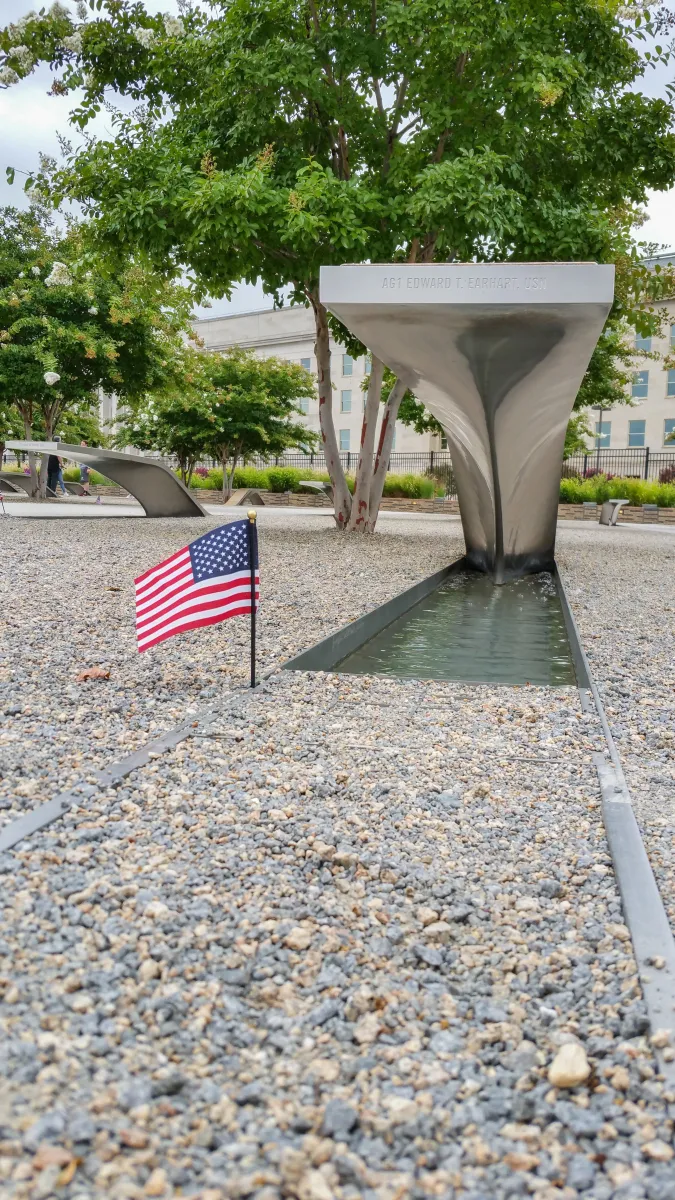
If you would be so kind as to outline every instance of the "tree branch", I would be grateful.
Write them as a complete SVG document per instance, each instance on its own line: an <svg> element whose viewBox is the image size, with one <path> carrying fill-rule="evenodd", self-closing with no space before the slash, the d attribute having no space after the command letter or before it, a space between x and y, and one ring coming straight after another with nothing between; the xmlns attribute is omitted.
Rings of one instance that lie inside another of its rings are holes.
<svg viewBox="0 0 675 1200"><path fill-rule="evenodd" d="M440 137L432 158L432 163L437 163L441 161L444 151L446 142L450 132L449 128L446 128Z"/></svg>
<svg viewBox="0 0 675 1200"><path fill-rule="evenodd" d="M373 76L372 81L376 99L378 112L381 116L385 115L384 105L382 99L379 80Z"/></svg>
<svg viewBox="0 0 675 1200"><path fill-rule="evenodd" d="M398 85L392 118L392 123L387 134L387 146L382 166L381 175L384 179L388 173L392 156L394 143L398 135L398 126L405 97L409 83L408 77L403 76Z"/></svg>
<svg viewBox="0 0 675 1200"><path fill-rule="evenodd" d="M321 31L318 15L314 0L309 0L308 6L315 34L319 35Z"/></svg>

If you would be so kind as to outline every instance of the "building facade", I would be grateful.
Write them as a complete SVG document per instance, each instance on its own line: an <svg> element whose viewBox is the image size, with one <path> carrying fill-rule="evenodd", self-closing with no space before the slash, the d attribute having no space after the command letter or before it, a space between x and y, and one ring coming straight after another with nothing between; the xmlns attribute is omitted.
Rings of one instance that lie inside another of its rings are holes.
<svg viewBox="0 0 675 1200"><path fill-rule="evenodd" d="M315 376L317 367L314 349L315 332L311 310L295 306L278 309L202 319L195 322L194 328L208 351L224 351L235 345L253 349L261 356L275 356L302 365ZM362 419L369 366L367 357L353 358L331 337L331 373L333 388L333 416L339 448L343 453L359 452ZM396 426L393 451L410 453L419 452L424 453L441 448L441 439L428 434L421 435L399 422ZM319 407L317 398L300 401L308 428L319 433Z"/></svg>
<svg viewBox="0 0 675 1200"><path fill-rule="evenodd" d="M675 356L675 303L675 299L663 303L668 315L660 337L636 340L638 355L635 378L631 388L631 404L608 409L589 411L589 425L593 432L588 449L648 449L652 452L675 449L675 443L667 443L668 436L675 431L675 369L667 366L668 355ZM311 312L298 306L197 320L194 327L207 349L213 351L225 350L235 345L254 349L261 356L272 355L299 363L315 375L314 330ZM333 389L333 414L339 449L344 452L358 452L365 394L363 387L368 375L368 360L364 357L354 359L331 337L331 366ZM444 448L444 440L429 434L421 435L398 422L393 450L408 453L426 453ZM301 401L308 428L319 432L318 398Z"/></svg>
<svg viewBox="0 0 675 1200"><path fill-rule="evenodd" d="M590 441L593 448L599 445L601 449L648 449L652 452L675 450L675 442L668 443L667 438L675 432L675 369L667 365L669 357L675 361L675 299L666 301L660 306L668 312L660 337L636 338L635 345L638 357L634 379L631 389L631 404L618 406L610 410L589 410L589 424L596 436Z"/></svg>

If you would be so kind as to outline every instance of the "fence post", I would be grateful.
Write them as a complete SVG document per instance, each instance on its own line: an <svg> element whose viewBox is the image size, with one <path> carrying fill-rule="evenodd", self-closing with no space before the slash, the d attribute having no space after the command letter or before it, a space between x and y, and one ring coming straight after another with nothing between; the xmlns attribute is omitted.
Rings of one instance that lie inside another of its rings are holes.
<svg viewBox="0 0 675 1200"><path fill-rule="evenodd" d="M649 477L649 465L650 451L649 447L646 447L645 452L644 473L643 477L646 482Z"/></svg>
<svg viewBox="0 0 675 1200"><path fill-rule="evenodd" d="M430 452L430 458L429 471L431 472L433 471L434 461L434 452L432 449Z"/></svg>
<svg viewBox="0 0 675 1200"><path fill-rule="evenodd" d="M586 476L588 455L585 452L584 457L584 462L583 471L584 477Z"/></svg>

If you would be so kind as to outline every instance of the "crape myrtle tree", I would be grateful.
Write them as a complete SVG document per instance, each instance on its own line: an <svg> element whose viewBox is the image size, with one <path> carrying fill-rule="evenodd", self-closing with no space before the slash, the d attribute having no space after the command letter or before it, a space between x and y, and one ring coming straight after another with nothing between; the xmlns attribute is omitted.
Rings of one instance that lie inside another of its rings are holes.
<svg viewBox="0 0 675 1200"><path fill-rule="evenodd" d="M314 312L321 433L340 529L373 529L404 386L397 380L387 397L376 441L383 365L373 358L355 490L351 499L340 462L333 420L329 332L354 345L319 301L319 267L343 262L543 260L625 260L613 320L638 312L642 325L650 320L631 281L637 266L630 250L630 219L649 188L666 189L675 179L675 147L670 103L632 91L646 66L638 38L653 30L641 7L596 0L349 0L210 0L208 7L183 6L181 18L151 15L137 0L91 0L71 11L58 4L0 34L2 79L10 86L44 60L55 70L54 92L85 88L71 119L81 130L116 93L140 105L133 113L110 113L114 131L109 141L88 140L58 169L42 171L35 183L55 201L76 200L95 220L98 243L117 253L140 249L166 272L189 269L205 293L227 295L234 281L261 279L266 292L278 299L283 289Z"/></svg>
<svg viewBox="0 0 675 1200"><path fill-rule="evenodd" d="M47 440L95 420L99 389L125 397L138 395L151 386L158 388L173 378L176 356L182 345L179 333L188 323L189 309L186 292L128 261L115 278L106 277L88 257L80 228L58 231L39 207L33 206L24 213L12 208L0 209L0 405L14 407L21 419L24 437L31 440L36 432ZM37 477L35 462L31 462L34 494L46 495L46 469Z"/></svg>
<svg viewBox="0 0 675 1200"><path fill-rule="evenodd" d="M183 480L188 486L196 463L205 456L217 459L223 469L223 498L231 493L234 474L237 464L257 455L267 458L280 455L287 449L297 447L308 451L314 447L317 436L293 418L300 414L299 399L315 395L312 375L300 366L275 357L259 358L251 351L235 347L223 354L207 354L186 350L180 388L162 397L145 396L139 403L128 406L116 435L116 443L152 450L176 457Z"/></svg>

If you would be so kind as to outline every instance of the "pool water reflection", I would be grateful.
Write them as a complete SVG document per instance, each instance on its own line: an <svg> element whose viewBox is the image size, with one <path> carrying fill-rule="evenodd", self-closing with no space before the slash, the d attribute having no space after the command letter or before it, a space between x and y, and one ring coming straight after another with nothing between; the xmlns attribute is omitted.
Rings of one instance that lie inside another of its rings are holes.
<svg viewBox="0 0 675 1200"><path fill-rule="evenodd" d="M547 573L527 576L502 586L494 586L490 578L481 573L465 570L453 574L436 590L332 668L337 672L512 685L575 686L577 682L560 599L553 577Z"/></svg>

